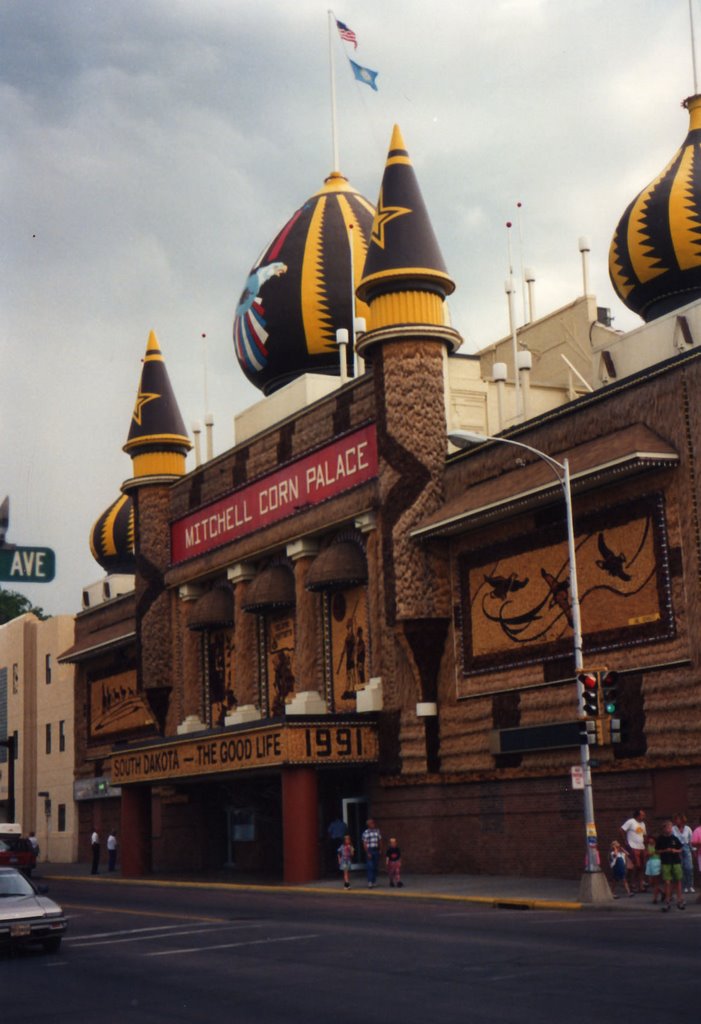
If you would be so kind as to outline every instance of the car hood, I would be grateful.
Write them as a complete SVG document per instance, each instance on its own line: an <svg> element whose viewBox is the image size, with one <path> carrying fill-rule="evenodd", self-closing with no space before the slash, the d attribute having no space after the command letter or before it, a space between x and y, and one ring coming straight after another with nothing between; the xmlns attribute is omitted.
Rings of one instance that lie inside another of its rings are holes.
<svg viewBox="0 0 701 1024"><path fill-rule="evenodd" d="M0 922L10 919L15 920L19 918L25 919L42 918L48 915L61 915L62 911L58 904L46 897L27 895L10 896L0 897Z"/></svg>

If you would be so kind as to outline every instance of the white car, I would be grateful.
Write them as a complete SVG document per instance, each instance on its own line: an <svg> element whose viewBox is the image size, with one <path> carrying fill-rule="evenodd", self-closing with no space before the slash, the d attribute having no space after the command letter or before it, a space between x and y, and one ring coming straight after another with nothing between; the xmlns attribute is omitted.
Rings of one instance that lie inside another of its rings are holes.
<svg viewBox="0 0 701 1024"><path fill-rule="evenodd" d="M48 953L60 950L61 941L67 927L67 921L61 907L45 895L45 889L36 887L15 868L0 866L0 947L4 948L39 943Z"/></svg>

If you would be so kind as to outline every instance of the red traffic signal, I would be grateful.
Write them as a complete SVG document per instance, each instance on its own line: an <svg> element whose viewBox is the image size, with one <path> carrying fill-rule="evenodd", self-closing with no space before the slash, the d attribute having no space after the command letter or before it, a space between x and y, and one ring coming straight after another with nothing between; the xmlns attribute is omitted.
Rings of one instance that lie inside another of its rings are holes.
<svg viewBox="0 0 701 1024"><path fill-rule="evenodd" d="M597 673L592 671L583 671L577 674L577 679L581 694L582 708L584 715L588 717L595 717L599 715L599 681Z"/></svg>

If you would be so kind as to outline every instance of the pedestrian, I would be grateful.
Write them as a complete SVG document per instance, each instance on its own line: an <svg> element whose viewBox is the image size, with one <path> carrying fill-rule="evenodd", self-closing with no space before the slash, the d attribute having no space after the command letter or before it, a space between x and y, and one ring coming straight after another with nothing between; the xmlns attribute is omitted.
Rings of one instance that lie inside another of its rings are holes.
<svg viewBox="0 0 701 1024"><path fill-rule="evenodd" d="M682 814L677 814L674 819L674 823L673 832L682 844L681 864L682 868L682 884L684 893L695 893L693 871L692 831L688 823L686 816Z"/></svg>
<svg viewBox="0 0 701 1024"><path fill-rule="evenodd" d="M631 878L633 882L633 890L642 892L646 888L644 876L645 860L645 848L646 830L645 819L646 815L644 810L638 809L633 814L620 828L625 838L625 844L633 863Z"/></svg>
<svg viewBox="0 0 701 1024"><path fill-rule="evenodd" d="M330 822L327 828L328 845L329 867L336 864L338 847L348 832L348 826L342 818L337 817Z"/></svg>
<svg viewBox="0 0 701 1024"><path fill-rule="evenodd" d="M355 851L351 841L350 835L346 834L343 838L342 844L338 847L337 854L339 868L343 874L344 889L350 889L350 872Z"/></svg>
<svg viewBox="0 0 701 1024"><path fill-rule="evenodd" d="M35 864L38 860L40 852L40 848L39 843L34 831L31 831L28 836L28 840L32 847L35 859Z"/></svg>
<svg viewBox="0 0 701 1024"><path fill-rule="evenodd" d="M652 886L653 894L653 903L657 903L661 898L660 886L661 872L661 862L659 854L656 847L656 841L652 836L646 838L646 856L645 875L648 886Z"/></svg>
<svg viewBox="0 0 701 1024"><path fill-rule="evenodd" d="M696 853L697 857L697 868L700 874L701 872L701 818L699 818L698 823L692 834L691 842L692 848ZM701 893L697 898L697 902L701 902Z"/></svg>
<svg viewBox="0 0 701 1024"><path fill-rule="evenodd" d="M389 877L389 887L403 887L403 883L401 879L401 851L396 839L397 838L391 837L386 852L386 864Z"/></svg>
<svg viewBox="0 0 701 1024"><path fill-rule="evenodd" d="M381 832L377 827L374 819L371 818L367 820L367 826L361 836L366 859L366 867L368 888L374 888L377 878L381 844L382 840Z"/></svg>
<svg viewBox="0 0 701 1024"><path fill-rule="evenodd" d="M614 900L619 898L617 891L619 883L622 883L625 891L628 896L633 896L628 883L627 876L627 870L626 851L618 840L613 840L610 847L609 857L609 861L612 877L612 885L611 887Z"/></svg>
<svg viewBox="0 0 701 1024"><path fill-rule="evenodd" d="M100 856L100 842L97 830L93 830L91 837L91 843L92 859L91 874L96 875L98 872Z"/></svg>
<svg viewBox="0 0 701 1024"><path fill-rule="evenodd" d="M107 840L108 862L108 871L113 873L116 869L117 855L117 849L118 845L116 836L113 830L110 830Z"/></svg>
<svg viewBox="0 0 701 1024"><path fill-rule="evenodd" d="M672 884L674 884L678 909L684 910L686 905L682 895L682 876L681 857L682 843L673 831L673 822L669 820L664 823L663 830L656 842L656 848L661 860L661 876L664 883L664 902L662 906L662 911L669 911L671 906L671 896Z"/></svg>

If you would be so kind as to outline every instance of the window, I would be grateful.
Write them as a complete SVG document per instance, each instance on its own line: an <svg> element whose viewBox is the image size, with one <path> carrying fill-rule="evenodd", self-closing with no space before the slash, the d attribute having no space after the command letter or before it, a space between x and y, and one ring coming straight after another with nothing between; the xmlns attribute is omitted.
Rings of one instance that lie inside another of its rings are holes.
<svg viewBox="0 0 701 1024"><path fill-rule="evenodd" d="M62 832L66 831L66 804L58 804L57 831Z"/></svg>
<svg viewBox="0 0 701 1024"><path fill-rule="evenodd" d="M16 695L19 691L19 667L17 663L14 663L12 667L12 693Z"/></svg>
<svg viewBox="0 0 701 1024"><path fill-rule="evenodd" d="M52 738L52 728L50 723L47 723L45 728L46 748L46 754L51 754Z"/></svg>
<svg viewBox="0 0 701 1024"><path fill-rule="evenodd" d="M52 657L50 653L45 655L45 681L47 685L51 683L52 679Z"/></svg>
<svg viewBox="0 0 701 1024"><path fill-rule="evenodd" d="M63 752L66 748L65 721L66 720L60 720L59 725L59 751Z"/></svg>

